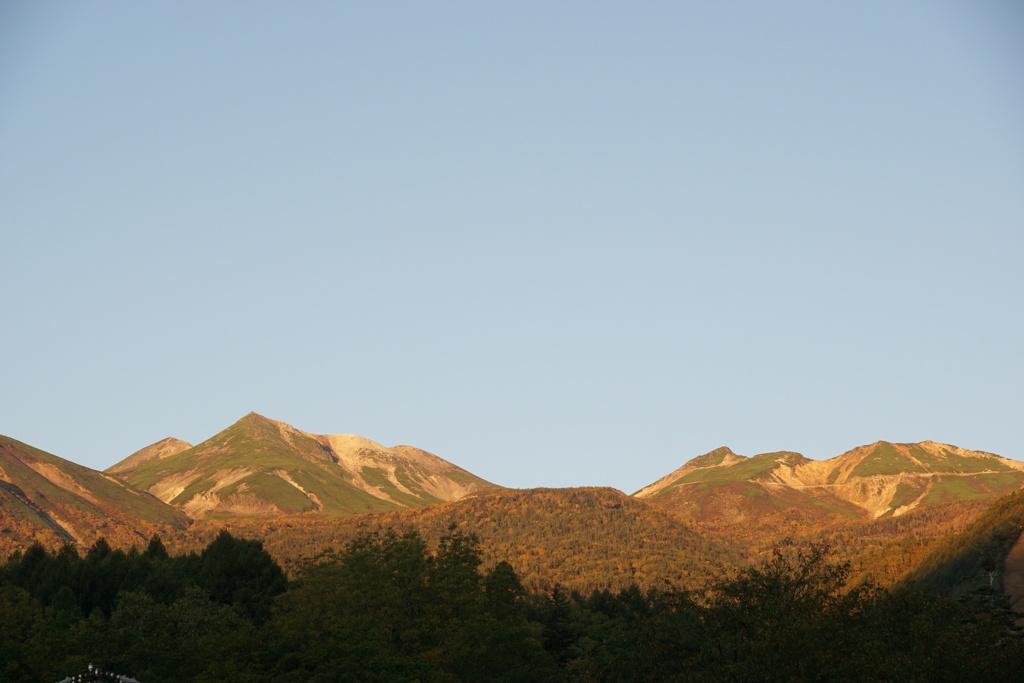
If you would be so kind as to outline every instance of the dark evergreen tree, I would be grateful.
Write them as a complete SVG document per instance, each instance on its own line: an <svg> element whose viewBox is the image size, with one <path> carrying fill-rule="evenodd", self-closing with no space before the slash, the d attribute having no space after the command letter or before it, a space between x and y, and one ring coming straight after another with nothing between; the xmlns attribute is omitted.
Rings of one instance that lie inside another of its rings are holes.
<svg viewBox="0 0 1024 683"><path fill-rule="evenodd" d="M198 585L209 592L210 597L216 602L234 607L245 617L262 620L268 617L274 598L285 590L287 582L283 572L259 541L235 538L225 529L197 558L195 580Z"/></svg>

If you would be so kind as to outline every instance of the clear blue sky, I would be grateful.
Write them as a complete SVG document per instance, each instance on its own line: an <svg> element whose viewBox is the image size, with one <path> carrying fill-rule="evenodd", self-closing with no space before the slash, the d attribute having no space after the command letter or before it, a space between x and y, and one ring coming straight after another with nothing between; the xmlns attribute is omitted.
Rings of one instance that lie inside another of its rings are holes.
<svg viewBox="0 0 1024 683"><path fill-rule="evenodd" d="M869 442L934 440L1024 458L1024 5L1009 1L749 2L377 2L10 2L0 4L0 433L99 470L168 435L199 443L252 410L314 433L356 433L388 445L415 444L507 487L605 485L631 492L718 445L747 455L785 449L824 459Z"/></svg>

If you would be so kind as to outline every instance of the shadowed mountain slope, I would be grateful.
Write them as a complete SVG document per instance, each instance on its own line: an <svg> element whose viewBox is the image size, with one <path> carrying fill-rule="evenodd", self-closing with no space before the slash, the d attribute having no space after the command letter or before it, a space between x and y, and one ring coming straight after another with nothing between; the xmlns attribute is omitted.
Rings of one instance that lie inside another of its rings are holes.
<svg viewBox="0 0 1024 683"><path fill-rule="evenodd" d="M1011 605L1016 611L1024 613L1024 496L1023 490L1004 496L996 501L962 532L945 538L908 578L906 584L940 592L946 592L962 596L973 592L993 596L1005 590L1009 597Z"/></svg>
<svg viewBox="0 0 1024 683"><path fill-rule="evenodd" d="M37 541L51 548L66 542L89 544L104 536L114 545L134 544L147 539L155 533L164 533L187 526L187 517L154 497L105 474L63 459L7 437L0 436L0 555Z"/></svg>
<svg viewBox="0 0 1024 683"><path fill-rule="evenodd" d="M177 507L194 519L210 516L272 517L300 513L343 515L394 510L459 499L465 495L494 485L428 452L407 445L389 448L355 435L314 435L296 429L290 425L250 413L228 428L200 444L165 457L138 458L136 453L107 471Z"/></svg>

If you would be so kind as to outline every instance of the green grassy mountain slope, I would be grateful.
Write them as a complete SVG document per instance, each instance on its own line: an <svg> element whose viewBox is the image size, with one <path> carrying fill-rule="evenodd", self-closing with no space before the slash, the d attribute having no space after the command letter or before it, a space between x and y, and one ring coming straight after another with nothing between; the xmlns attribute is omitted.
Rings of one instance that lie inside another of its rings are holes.
<svg viewBox="0 0 1024 683"><path fill-rule="evenodd" d="M153 534L184 528L189 522L184 515L154 497L105 474L63 459L8 437L0 436L0 556L37 541L51 547L67 542L90 544L102 536L115 545L133 544L146 540Z"/></svg>
<svg viewBox="0 0 1024 683"><path fill-rule="evenodd" d="M814 461L792 452L769 453L747 458L722 448L689 461L684 466L637 492L636 496L660 504L681 517L739 523L788 510L809 519L876 518L901 515L914 509L968 500L989 500L1024 486L1024 463L991 454L928 441L916 444L897 444L880 441L823 461Z"/></svg>
<svg viewBox="0 0 1024 683"><path fill-rule="evenodd" d="M389 448L355 435L313 435L290 426L252 413L200 444L165 457L135 458L135 454L107 471L177 507L194 519L210 516L271 517L301 513L343 515L394 510L453 500L494 485L428 452L408 446Z"/></svg>

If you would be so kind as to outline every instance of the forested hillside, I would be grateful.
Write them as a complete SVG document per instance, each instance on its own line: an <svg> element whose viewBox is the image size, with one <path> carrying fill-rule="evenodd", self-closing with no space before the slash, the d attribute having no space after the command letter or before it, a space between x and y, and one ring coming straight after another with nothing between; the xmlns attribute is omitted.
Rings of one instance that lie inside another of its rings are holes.
<svg viewBox="0 0 1024 683"><path fill-rule="evenodd" d="M935 550L907 579L907 583L935 591L943 591L962 596L974 592L1002 594L1007 556L1022 537L1024 530L1024 491L1019 491L1001 499L986 510L968 527L960 533L947 537L937 544Z"/></svg>
<svg viewBox="0 0 1024 683"><path fill-rule="evenodd" d="M692 525L708 537L728 539L744 563L755 562L766 557L777 544L788 540L804 547L817 543L825 543L834 549L837 556L851 563L851 580L857 583L868 582L882 586L888 586L898 582L936 550L951 535L963 531L992 505L988 500L974 500L920 508L897 517L890 516L874 520L849 520L824 524L814 522L794 512L751 521L745 525L717 522L706 522Z"/></svg>
<svg viewBox="0 0 1024 683"><path fill-rule="evenodd" d="M460 531L478 536L485 566L508 560L528 587L537 589L557 583L576 589L619 588L635 583L643 587L664 586L666 581L680 587L697 587L737 568L740 558L730 542L682 522L661 509L608 488L502 490L477 494L453 503L339 520L326 520L315 517L296 517L271 521L229 520L197 524L186 532L171 537L167 543L178 552L200 549L223 528L262 540L270 553L292 573L302 559L330 548L338 548L364 530L392 527L419 532L428 542L436 542L453 523Z"/></svg>
<svg viewBox="0 0 1024 683"><path fill-rule="evenodd" d="M761 562L697 591L628 587L618 591L570 592L557 584L544 591L528 591L508 562L485 565L477 538L451 528L430 544L415 531L362 530L340 549L307 563L290 583L259 543L222 533L200 552L172 558L155 539L142 551L123 552L98 541L81 557L71 545L50 553L38 545L0 565L0 678L13 682L55 681L94 665L151 683L198 681L298 683L337 681L770 681L825 680L863 681L1012 680L1024 665L1024 646L1005 615L956 603L940 596L904 591L893 593L849 586L849 566L835 560L824 546L780 546Z"/></svg>

